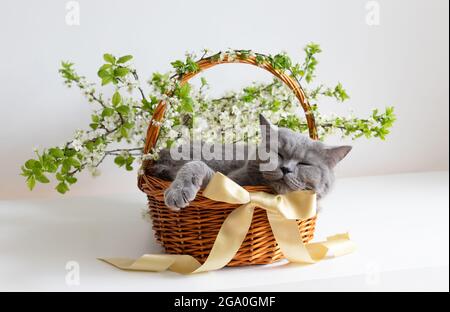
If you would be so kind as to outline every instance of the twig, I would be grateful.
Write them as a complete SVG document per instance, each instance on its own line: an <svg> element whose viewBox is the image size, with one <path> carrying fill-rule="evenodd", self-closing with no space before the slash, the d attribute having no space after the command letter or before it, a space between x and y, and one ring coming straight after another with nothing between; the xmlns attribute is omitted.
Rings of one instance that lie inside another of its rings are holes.
<svg viewBox="0 0 450 312"><path fill-rule="evenodd" d="M139 80L139 77L136 70L131 70L131 72L134 78L137 82L141 82ZM147 101L147 100L143 91L143 90L139 84L138 87L137 87L140 93L143 100L146 101Z"/></svg>
<svg viewBox="0 0 450 312"><path fill-rule="evenodd" d="M303 70L303 74L304 73L299 79L295 78L299 84L300 84L300 83L305 75L306 75L306 71L308 67L313 55L312 54L308 54L307 56L302 70Z"/></svg>
<svg viewBox="0 0 450 312"><path fill-rule="evenodd" d="M94 92L90 92L92 93L89 93L93 100L100 104L103 108L106 108L106 106L101 99L96 96Z"/></svg>

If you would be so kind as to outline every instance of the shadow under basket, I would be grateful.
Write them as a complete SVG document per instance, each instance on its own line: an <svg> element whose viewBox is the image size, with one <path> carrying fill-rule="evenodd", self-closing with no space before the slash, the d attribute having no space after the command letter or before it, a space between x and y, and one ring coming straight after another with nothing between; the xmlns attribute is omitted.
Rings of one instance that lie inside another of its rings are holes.
<svg viewBox="0 0 450 312"><path fill-rule="evenodd" d="M178 212L170 210L164 203L164 190L172 183L152 176L142 175L139 180L139 185L142 191L146 193L148 197L149 212L151 217L156 238L168 254L184 254L192 256L202 263L206 260L222 224L229 213L241 205L232 205L211 200L202 196L200 191L195 200L187 207ZM274 238L265 210L256 207L251 225L245 239L236 255L227 266L241 266L259 264L269 264L284 258L282 253ZM297 222L304 243L309 242L313 237L317 217L313 218ZM262 186L244 187L249 191L254 192L259 191L270 192L269 188Z"/></svg>

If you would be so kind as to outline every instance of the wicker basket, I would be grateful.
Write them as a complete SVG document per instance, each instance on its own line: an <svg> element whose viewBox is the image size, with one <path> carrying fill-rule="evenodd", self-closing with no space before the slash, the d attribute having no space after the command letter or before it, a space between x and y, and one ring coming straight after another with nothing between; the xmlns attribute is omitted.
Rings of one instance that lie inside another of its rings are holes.
<svg viewBox="0 0 450 312"><path fill-rule="evenodd" d="M202 196L200 191L194 201L187 207L178 212L172 211L165 206L164 199L164 192L171 182L143 174L138 177L138 187L147 194L149 203L149 210L157 240L162 244L167 254L187 254L193 256L202 263L206 260L222 224L229 213L240 205L232 205L225 203L213 201ZM239 250L228 266L240 266L258 264L268 264L284 258L274 238L265 210L256 207L250 230ZM227 55L221 60L206 58L197 63L201 71L219 64L235 62L258 66L268 71L285 83L292 90L299 101L305 113L310 136L313 140L318 138L314 117L300 84L293 78L287 74L273 68L270 63L258 63L255 57L248 57L244 59L237 59L230 61ZM155 146L159 133L159 123L163 118L167 103L162 100L156 108L148 129L144 151L146 153ZM316 217L298 222L299 230L305 243L312 240L315 228ZM263 186L245 186L247 190L251 192L260 191L271 192L270 188ZM185 83L199 72L185 75L179 78L181 84Z"/></svg>

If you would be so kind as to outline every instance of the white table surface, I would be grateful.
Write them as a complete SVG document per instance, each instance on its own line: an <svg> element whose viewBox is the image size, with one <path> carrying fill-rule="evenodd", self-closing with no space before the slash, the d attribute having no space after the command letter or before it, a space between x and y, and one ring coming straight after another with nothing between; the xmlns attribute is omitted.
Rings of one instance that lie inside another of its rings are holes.
<svg viewBox="0 0 450 312"><path fill-rule="evenodd" d="M340 179L333 192L324 202L324 210L319 217L316 239L321 239L329 235L349 231L358 248L357 252L343 257L326 260L314 265L304 266L281 262L273 265L223 269L219 271L187 276L170 272L158 273L121 271L95 259L99 257L137 257L146 253L156 253L161 251L152 238L151 225L140 216L146 204L146 197L138 191L132 194L116 194L106 197L83 197L36 200L14 200L0 201L0 290L5 291L213 291L221 290L268 291L274 290L291 291L332 291L336 290L387 291L449 291L449 172L429 172L384 176ZM79 265L79 285L66 284L66 263L75 260Z"/></svg>

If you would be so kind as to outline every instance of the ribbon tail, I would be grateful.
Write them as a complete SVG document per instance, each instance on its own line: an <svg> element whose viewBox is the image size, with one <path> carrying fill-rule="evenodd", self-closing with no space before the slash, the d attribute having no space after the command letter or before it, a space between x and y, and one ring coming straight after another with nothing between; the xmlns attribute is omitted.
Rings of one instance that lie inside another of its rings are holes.
<svg viewBox="0 0 450 312"><path fill-rule="evenodd" d="M356 246L350 239L348 233L340 234L328 237L326 241L306 244L304 244L300 233L298 230L298 226L295 220L284 219L281 215L271 212L267 212L268 217L273 233L280 248L284 255L290 262L299 263L306 263L310 264L315 263L323 259L328 255L331 254L335 257L342 256L351 253L356 250Z"/></svg>
<svg viewBox="0 0 450 312"><path fill-rule="evenodd" d="M100 258L99 260L103 261L123 270L136 271L162 272L168 270L183 274L191 273L202 265L193 257L186 255L153 254L146 254L135 260L123 258Z"/></svg>
<svg viewBox="0 0 450 312"><path fill-rule="evenodd" d="M273 232L275 238L283 254L290 262L301 263L308 263L308 264L316 262L311 256L310 251L306 247L302 240L301 234L298 229L297 221L283 218L280 214L267 211L267 216Z"/></svg>
<svg viewBox="0 0 450 312"><path fill-rule="evenodd" d="M321 260L327 255L334 256L332 257L337 257L349 254L353 252L357 249L355 242L351 241L348 233L343 233L328 237L326 241L308 244L307 247L311 254L315 254L317 250L321 250L325 248L327 250L323 256L320 254L312 257L317 257L317 260Z"/></svg>
<svg viewBox="0 0 450 312"><path fill-rule="evenodd" d="M208 257L204 264L193 273L195 273L219 269L227 265L233 258L242 244L248 232L253 218L254 208L251 204L246 204L237 208L230 213L223 223Z"/></svg>
<svg viewBox="0 0 450 312"><path fill-rule="evenodd" d="M153 254L144 255L136 260L123 258L98 258L103 261L123 270L138 271L160 272L168 270L183 274L197 273L220 269L228 264L233 258L242 244L248 232L253 217L254 207L250 204L245 204L232 211L227 217L221 227L208 257L202 266L194 257L187 255Z"/></svg>

